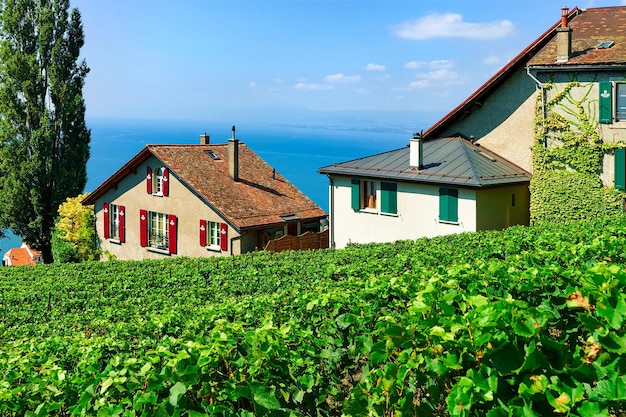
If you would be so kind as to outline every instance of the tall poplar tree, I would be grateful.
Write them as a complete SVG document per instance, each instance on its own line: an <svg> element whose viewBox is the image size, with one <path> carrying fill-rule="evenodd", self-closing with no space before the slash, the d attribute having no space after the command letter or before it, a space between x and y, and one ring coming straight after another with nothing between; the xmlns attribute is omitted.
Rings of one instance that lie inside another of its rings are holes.
<svg viewBox="0 0 626 417"><path fill-rule="evenodd" d="M69 0L0 0L0 227L9 228L34 248L40 250L45 263L52 263L51 240L59 205L68 198L82 193L87 180L86 165L90 151L90 131L85 124L85 105L82 93L85 78L89 70L84 60L79 62L80 50L84 43L83 27L78 9L69 10Z"/></svg>

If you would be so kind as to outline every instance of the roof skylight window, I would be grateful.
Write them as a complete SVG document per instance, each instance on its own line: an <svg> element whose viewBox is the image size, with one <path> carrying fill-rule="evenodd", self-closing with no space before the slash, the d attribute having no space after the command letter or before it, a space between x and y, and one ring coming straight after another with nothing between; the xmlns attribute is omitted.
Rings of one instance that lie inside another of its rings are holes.
<svg viewBox="0 0 626 417"><path fill-rule="evenodd" d="M209 150L205 151L205 153L214 160L220 160L220 157L215 154L213 150Z"/></svg>
<svg viewBox="0 0 626 417"><path fill-rule="evenodd" d="M613 46L615 42L613 41L601 41L597 46L598 49L607 49Z"/></svg>

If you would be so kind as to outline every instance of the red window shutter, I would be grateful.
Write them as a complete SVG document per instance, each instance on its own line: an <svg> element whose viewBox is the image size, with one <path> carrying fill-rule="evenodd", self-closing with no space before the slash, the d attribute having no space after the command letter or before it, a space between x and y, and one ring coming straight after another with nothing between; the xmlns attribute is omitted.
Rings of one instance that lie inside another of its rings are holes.
<svg viewBox="0 0 626 417"><path fill-rule="evenodd" d="M108 239L109 237L109 205L108 203L104 203L103 208L103 233L104 239Z"/></svg>
<svg viewBox="0 0 626 417"><path fill-rule="evenodd" d="M148 194L151 194L152 192L152 174L153 176L152 170L150 166L147 166L146 169L146 190Z"/></svg>
<svg viewBox="0 0 626 417"><path fill-rule="evenodd" d="M177 219L175 215L170 214L168 217L168 232L169 252L174 254L177 253Z"/></svg>
<svg viewBox="0 0 626 417"><path fill-rule="evenodd" d="M145 248L148 244L148 214L146 210L140 210L140 245Z"/></svg>
<svg viewBox="0 0 626 417"><path fill-rule="evenodd" d="M162 189L163 196L168 196L169 194L169 170L166 168L163 169Z"/></svg>
<svg viewBox="0 0 626 417"><path fill-rule="evenodd" d="M125 241L125 207L123 206L119 206L119 238L120 242L124 243Z"/></svg>
<svg viewBox="0 0 626 417"><path fill-rule="evenodd" d="M207 221L205 220L200 220L199 233L200 246L204 247L207 246Z"/></svg>
<svg viewBox="0 0 626 417"><path fill-rule="evenodd" d="M227 224L221 222L220 227L220 249L224 251L228 250L228 229Z"/></svg>

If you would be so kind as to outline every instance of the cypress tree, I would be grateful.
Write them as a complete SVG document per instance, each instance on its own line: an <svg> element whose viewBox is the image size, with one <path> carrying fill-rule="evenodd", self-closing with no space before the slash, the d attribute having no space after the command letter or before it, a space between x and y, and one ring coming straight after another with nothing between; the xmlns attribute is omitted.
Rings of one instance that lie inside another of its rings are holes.
<svg viewBox="0 0 626 417"><path fill-rule="evenodd" d="M90 151L90 131L85 124L85 105L82 93L85 78L89 70L84 60L79 62L80 50L84 43L83 27L78 9L69 10L69 0L0 0L0 227L9 228L34 248L40 250L45 263L52 262L51 240L59 205L68 198L81 194L86 183L86 165Z"/></svg>

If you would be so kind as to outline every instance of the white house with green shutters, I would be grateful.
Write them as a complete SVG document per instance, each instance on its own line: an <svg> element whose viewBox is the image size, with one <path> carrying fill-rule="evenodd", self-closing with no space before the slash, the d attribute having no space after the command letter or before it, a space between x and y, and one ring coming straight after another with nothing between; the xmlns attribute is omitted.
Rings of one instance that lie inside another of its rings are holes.
<svg viewBox="0 0 626 417"><path fill-rule="evenodd" d="M462 137L450 137L424 142L418 135L414 135L406 147L320 168L318 172L329 177L330 226L330 247L342 248L351 243L388 242L487 229L501 229L518 224L529 224L529 173L504 158Z"/></svg>

